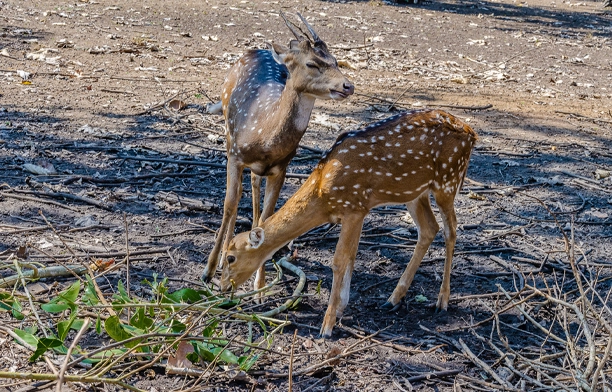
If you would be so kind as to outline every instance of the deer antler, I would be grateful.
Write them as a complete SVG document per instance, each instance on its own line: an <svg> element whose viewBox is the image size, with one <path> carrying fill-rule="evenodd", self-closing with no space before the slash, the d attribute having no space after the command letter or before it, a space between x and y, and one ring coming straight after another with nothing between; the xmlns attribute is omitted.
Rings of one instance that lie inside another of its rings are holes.
<svg viewBox="0 0 612 392"><path fill-rule="evenodd" d="M300 29L287 19L284 13L285 12L280 11L280 15L284 20L287 26L291 31L299 42L303 41L305 38L309 38L307 36L305 37Z"/></svg>
<svg viewBox="0 0 612 392"><path fill-rule="evenodd" d="M297 14L298 16L307 28L312 37L313 43L317 43L322 42L322 41L317 34L314 29L299 12Z"/></svg>

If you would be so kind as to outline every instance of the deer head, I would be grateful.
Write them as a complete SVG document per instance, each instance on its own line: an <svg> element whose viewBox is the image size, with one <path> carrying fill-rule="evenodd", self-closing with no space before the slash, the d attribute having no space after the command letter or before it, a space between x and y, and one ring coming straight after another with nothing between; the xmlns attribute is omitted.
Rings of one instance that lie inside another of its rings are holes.
<svg viewBox="0 0 612 392"><path fill-rule="evenodd" d="M241 233L234 237L231 241L228 248L226 258L226 262L224 266L221 281L221 291L229 291L234 287L238 287L248 280L266 260L272 256L276 249L268 249L264 246L265 238L265 232L261 227L257 227L249 232ZM236 263L237 258L236 253L242 254L240 257L250 261L247 263Z"/></svg>
<svg viewBox="0 0 612 392"><path fill-rule="evenodd" d="M337 60L330 53L325 42L320 39L310 24L298 12L298 15L309 31L310 36L297 30L299 29L286 19L285 15L281 12L283 19L297 39L291 41L288 47L277 43L271 43L270 48L276 61L287 66L290 74L290 81L297 92L302 92L315 98L340 100L346 98L354 93L354 85L339 71Z"/></svg>

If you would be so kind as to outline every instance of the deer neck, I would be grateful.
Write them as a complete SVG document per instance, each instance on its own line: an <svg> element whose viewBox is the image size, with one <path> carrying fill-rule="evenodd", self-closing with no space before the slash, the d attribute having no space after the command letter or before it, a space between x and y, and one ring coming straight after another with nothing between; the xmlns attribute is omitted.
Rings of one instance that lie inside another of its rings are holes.
<svg viewBox="0 0 612 392"><path fill-rule="evenodd" d="M277 113L277 124L282 124L285 126L279 127L279 131L289 129L294 130L300 134L300 138L307 128L311 113L314 106L315 98L295 89L293 85L293 79L289 78L281 96L279 102L279 109Z"/></svg>
<svg viewBox="0 0 612 392"><path fill-rule="evenodd" d="M289 242L313 228L329 221L315 188L310 186L303 186L274 214L267 219L261 226L264 230L265 235L265 239L262 245L264 253L271 254ZM309 185L312 176L306 180Z"/></svg>

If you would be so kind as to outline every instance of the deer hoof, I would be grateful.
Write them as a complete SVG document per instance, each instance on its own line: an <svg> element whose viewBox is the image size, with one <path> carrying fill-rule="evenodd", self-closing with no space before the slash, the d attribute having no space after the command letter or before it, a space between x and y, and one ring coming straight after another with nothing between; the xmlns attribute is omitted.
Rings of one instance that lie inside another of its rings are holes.
<svg viewBox="0 0 612 392"><path fill-rule="evenodd" d="M436 306L435 311L436 314L442 314L446 313L447 309L446 309Z"/></svg>
<svg viewBox="0 0 612 392"><path fill-rule="evenodd" d="M208 272L208 268L206 268L203 274L201 279L206 283L210 283L214 274L209 274Z"/></svg>
<svg viewBox="0 0 612 392"><path fill-rule="evenodd" d="M379 307L383 310L390 312L397 311L400 307L401 302L395 305L394 305L388 301Z"/></svg>
<svg viewBox="0 0 612 392"><path fill-rule="evenodd" d="M328 335L328 334L319 333L317 336L317 339L327 339L331 338L331 334Z"/></svg>

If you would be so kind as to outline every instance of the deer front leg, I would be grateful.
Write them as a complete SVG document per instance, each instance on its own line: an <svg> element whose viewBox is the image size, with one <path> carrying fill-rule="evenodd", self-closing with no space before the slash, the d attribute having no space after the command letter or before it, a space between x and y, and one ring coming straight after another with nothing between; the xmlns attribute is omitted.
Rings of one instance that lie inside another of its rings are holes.
<svg viewBox="0 0 612 392"><path fill-rule="evenodd" d="M252 202L253 208L253 213L252 230L259 225L260 216L261 210L260 206L261 200L261 191L260 193L262 177L258 175L251 171Z"/></svg>
<svg viewBox="0 0 612 392"><path fill-rule="evenodd" d="M242 186L242 178L243 166L234 164L229 155L227 166L227 182L226 195L224 203L223 218L215 240L215 244L209 256L207 264L204 271L202 279L207 282L211 280L215 273L220 259L220 254L222 258L232 237L236 220L238 204L241 198Z"/></svg>
<svg viewBox="0 0 612 392"><path fill-rule="evenodd" d="M320 332L320 336L326 338L331 337L333 327L338 317L341 317L349 299L351 279L354 267L354 263L358 247L364 216L362 215L347 220L347 216L343 219L340 237L337 245L332 264L333 280L328 306Z"/></svg>
<svg viewBox="0 0 612 392"><path fill-rule="evenodd" d="M427 250L434 239L439 227L433 214L429 199L429 193L428 191L412 202L406 204L408 211L417 227L418 231L418 240L411 258L395 289L387 301L381 308L387 310L394 310L398 308L402 299L406 294Z"/></svg>
<svg viewBox="0 0 612 392"><path fill-rule="evenodd" d="M262 213L257 224L260 225L270 216L274 213L274 209L280 193L283 184L285 179L286 170L280 170L278 173L271 175L266 178L266 185L264 197L264 204ZM263 264L257 271L254 284L254 289L257 290L265 286L265 268ZM260 293L259 297L261 297Z"/></svg>

